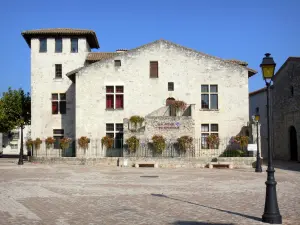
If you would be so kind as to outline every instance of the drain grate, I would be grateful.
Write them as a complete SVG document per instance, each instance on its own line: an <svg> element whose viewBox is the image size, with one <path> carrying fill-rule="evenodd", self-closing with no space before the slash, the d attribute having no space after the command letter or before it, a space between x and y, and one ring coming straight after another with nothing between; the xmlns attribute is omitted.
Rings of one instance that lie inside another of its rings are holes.
<svg viewBox="0 0 300 225"><path fill-rule="evenodd" d="M146 178L158 178L160 176L141 176L139 177Z"/></svg>

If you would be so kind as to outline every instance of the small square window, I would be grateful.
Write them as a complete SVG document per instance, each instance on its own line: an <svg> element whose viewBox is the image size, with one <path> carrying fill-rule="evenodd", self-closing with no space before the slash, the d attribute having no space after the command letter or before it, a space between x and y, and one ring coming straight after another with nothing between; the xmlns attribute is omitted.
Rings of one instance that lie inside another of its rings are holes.
<svg viewBox="0 0 300 225"><path fill-rule="evenodd" d="M106 124L106 131L114 131L114 124L112 123L108 123L110 124Z"/></svg>
<svg viewBox="0 0 300 225"><path fill-rule="evenodd" d="M114 60L114 63L115 67L120 67L121 65L121 60Z"/></svg>
<svg viewBox="0 0 300 225"><path fill-rule="evenodd" d="M39 41L40 41L40 45L39 52L47 52L47 39L45 38L40 38Z"/></svg>
<svg viewBox="0 0 300 225"><path fill-rule="evenodd" d="M174 82L168 82L168 91L174 91Z"/></svg>
<svg viewBox="0 0 300 225"><path fill-rule="evenodd" d="M106 93L114 93L114 86L106 86Z"/></svg>
<svg viewBox="0 0 300 225"><path fill-rule="evenodd" d="M55 64L55 78L62 78L62 64Z"/></svg>
<svg viewBox="0 0 300 225"><path fill-rule="evenodd" d="M58 94L52 94L52 100L58 100Z"/></svg>
<svg viewBox="0 0 300 225"><path fill-rule="evenodd" d="M211 124L211 131L214 132L218 132L218 124Z"/></svg>
<svg viewBox="0 0 300 225"><path fill-rule="evenodd" d="M216 85L210 85L210 92L212 92L217 93L218 91L218 86Z"/></svg>
<svg viewBox="0 0 300 225"><path fill-rule="evenodd" d="M123 132L123 124L116 124L116 131L121 132Z"/></svg>
<svg viewBox="0 0 300 225"><path fill-rule="evenodd" d="M55 52L57 53L61 53L62 51L62 38L55 38Z"/></svg>
<svg viewBox="0 0 300 225"><path fill-rule="evenodd" d="M116 86L116 92L119 93L123 93L124 91L124 87L122 86Z"/></svg>
<svg viewBox="0 0 300 225"><path fill-rule="evenodd" d="M201 92L208 92L209 88L208 90L208 85L201 85Z"/></svg>
<svg viewBox="0 0 300 225"><path fill-rule="evenodd" d="M66 100L66 94L64 93L60 93L60 100Z"/></svg>
<svg viewBox="0 0 300 225"><path fill-rule="evenodd" d="M71 38L71 52L73 53L77 53L78 51L78 39L76 38Z"/></svg>
<svg viewBox="0 0 300 225"><path fill-rule="evenodd" d="M201 127L201 132L209 132L209 124L202 124Z"/></svg>

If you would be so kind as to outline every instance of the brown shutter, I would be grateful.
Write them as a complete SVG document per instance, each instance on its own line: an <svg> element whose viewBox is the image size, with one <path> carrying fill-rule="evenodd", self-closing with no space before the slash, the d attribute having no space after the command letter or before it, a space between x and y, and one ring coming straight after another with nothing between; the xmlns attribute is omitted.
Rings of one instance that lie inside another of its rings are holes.
<svg viewBox="0 0 300 225"><path fill-rule="evenodd" d="M151 61L150 64L150 78L158 78L158 61Z"/></svg>

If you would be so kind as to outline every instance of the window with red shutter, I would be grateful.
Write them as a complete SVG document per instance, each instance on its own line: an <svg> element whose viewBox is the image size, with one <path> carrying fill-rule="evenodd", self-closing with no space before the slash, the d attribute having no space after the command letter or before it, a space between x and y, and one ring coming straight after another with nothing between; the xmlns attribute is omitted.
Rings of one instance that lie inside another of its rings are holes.
<svg viewBox="0 0 300 225"><path fill-rule="evenodd" d="M52 96L52 114L66 114L67 109L66 108L66 94L64 93L59 93L61 94L55 93L53 93Z"/></svg>
<svg viewBox="0 0 300 225"><path fill-rule="evenodd" d="M123 95L116 95L116 108L118 109L123 108Z"/></svg>
<svg viewBox="0 0 300 225"><path fill-rule="evenodd" d="M106 108L109 109L113 109L114 107L114 96L112 95L106 95Z"/></svg>
<svg viewBox="0 0 300 225"><path fill-rule="evenodd" d="M158 61L150 61L150 78L158 78Z"/></svg>

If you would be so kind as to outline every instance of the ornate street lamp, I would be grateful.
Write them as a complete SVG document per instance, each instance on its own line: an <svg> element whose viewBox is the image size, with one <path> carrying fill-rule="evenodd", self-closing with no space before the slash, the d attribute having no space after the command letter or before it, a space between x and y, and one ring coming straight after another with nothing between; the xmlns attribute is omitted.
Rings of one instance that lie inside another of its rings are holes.
<svg viewBox="0 0 300 225"><path fill-rule="evenodd" d="M270 86L274 73L276 64L272 58L270 53L266 53L264 57L260 66L262 70L263 77L265 81L267 89L267 126L268 148L268 158L267 177L267 181L265 182L266 186L266 193L264 213L262 216L262 221L267 223L276 224L282 224L282 217L280 214L277 199L276 186L277 182L275 181L275 177L274 175L275 171L273 166L272 157L272 153L270 147L270 133L269 110L269 98Z"/></svg>
<svg viewBox="0 0 300 225"><path fill-rule="evenodd" d="M257 132L257 136L256 140L257 144L257 152L256 167L255 172L262 172L261 161L260 155L259 144L259 134L258 130L259 132L258 126L259 128L259 122L260 116L258 113L254 115L253 114L252 118L256 125Z"/></svg>

